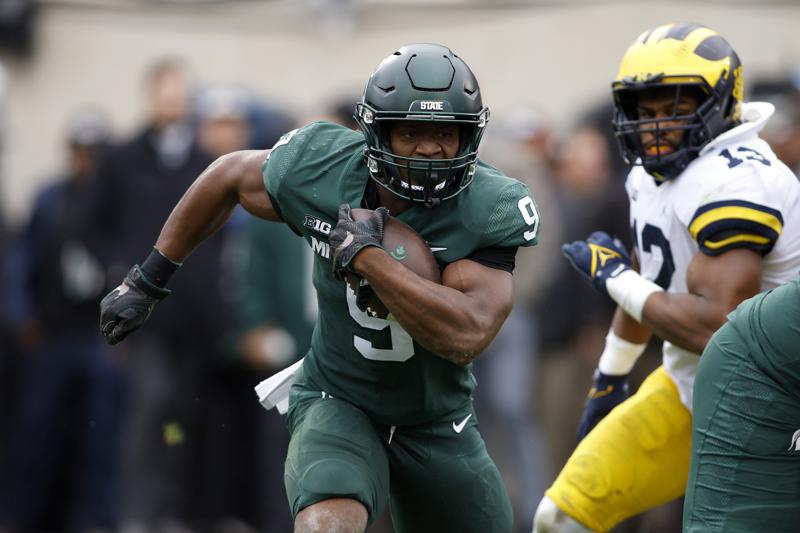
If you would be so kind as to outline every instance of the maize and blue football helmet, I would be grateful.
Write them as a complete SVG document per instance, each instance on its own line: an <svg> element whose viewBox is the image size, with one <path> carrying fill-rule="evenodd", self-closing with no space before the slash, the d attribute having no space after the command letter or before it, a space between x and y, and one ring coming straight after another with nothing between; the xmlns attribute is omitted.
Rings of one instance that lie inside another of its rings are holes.
<svg viewBox="0 0 800 533"><path fill-rule="evenodd" d="M739 124L743 91L742 68L739 58L729 43L715 31L704 26L690 23L677 23L656 27L641 34L625 53L617 75L612 84L615 108L614 129L624 158L631 165L642 165L659 183L678 176L710 141L725 131ZM644 91L674 89L675 102L672 117L640 118L637 108L638 98ZM641 133L645 130L655 134L676 129L683 130L682 144L677 150L665 155L647 153L641 141ZM694 92L699 98L700 104L692 114L678 114L678 101L686 91Z"/></svg>

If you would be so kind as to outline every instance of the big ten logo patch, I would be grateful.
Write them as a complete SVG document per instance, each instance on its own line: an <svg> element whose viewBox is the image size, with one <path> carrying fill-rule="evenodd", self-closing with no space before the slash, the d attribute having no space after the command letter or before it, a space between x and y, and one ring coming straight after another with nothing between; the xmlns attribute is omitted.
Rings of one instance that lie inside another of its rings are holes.
<svg viewBox="0 0 800 533"><path fill-rule="evenodd" d="M332 224L330 223L310 215L305 215L303 224L304 226L324 235L329 235L332 228Z"/></svg>

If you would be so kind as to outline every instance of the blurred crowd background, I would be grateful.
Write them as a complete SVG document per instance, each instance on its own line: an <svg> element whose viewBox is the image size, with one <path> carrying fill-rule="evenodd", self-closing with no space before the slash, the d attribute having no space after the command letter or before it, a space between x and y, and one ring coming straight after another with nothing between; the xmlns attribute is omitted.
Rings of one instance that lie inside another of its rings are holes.
<svg viewBox="0 0 800 533"><path fill-rule="evenodd" d="M196 176L218 156L238 149L270 147L284 131L321 118L354 127L351 111L372 68L398 46L413 41L442 42L464 58L476 73L493 114L480 157L530 185L543 215L541 245L518 253L515 309L498 337L476 363L478 412L484 437L508 484L519 531L528 531L536 504L574 447L577 423L613 308L579 280L559 254L560 244L602 229L629 240L623 165L613 140L609 86L625 48L643 29L670 21L689 20L715 27L736 47L745 67L746 99L773 101L778 111L763 135L792 169L800 168L800 5L791 1L626 2L445 0L436 1L340 0L271 1L1 0L0 5L0 532L248 533L292 531L281 476L288 435L282 417L259 407L252 386L305 353L316 311L310 280L311 251L284 226L258 221L238 210L220 233L196 251L170 284L175 293L160 305L145 328L120 347L108 348L98 335L98 300L149 252L169 211ZM679 532L680 501L619 525L617 531ZM659 347L653 344L635 370L636 384L660 362ZM392 532L384 517L370 531Z"/></svg>

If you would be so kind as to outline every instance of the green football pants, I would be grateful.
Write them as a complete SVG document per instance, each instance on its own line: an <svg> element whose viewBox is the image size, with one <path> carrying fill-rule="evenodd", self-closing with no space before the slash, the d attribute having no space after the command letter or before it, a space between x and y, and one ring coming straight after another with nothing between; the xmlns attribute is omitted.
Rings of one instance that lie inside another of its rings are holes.
<svg viewBox="0 0 800 533"><path fill-rule="evenodd" d="M323 396L321 391L295 391L288 422L292 434L285 466L285 485L293 515L309 505L330 498L346 497L358 500L368 509L370 524L382 513L389 501L394 527L397 533L510 533L512 526L512 510L500 474L487 452L471 407L444 420L419 426L392 428L375 423L359 408L342 400Z"/></svg>

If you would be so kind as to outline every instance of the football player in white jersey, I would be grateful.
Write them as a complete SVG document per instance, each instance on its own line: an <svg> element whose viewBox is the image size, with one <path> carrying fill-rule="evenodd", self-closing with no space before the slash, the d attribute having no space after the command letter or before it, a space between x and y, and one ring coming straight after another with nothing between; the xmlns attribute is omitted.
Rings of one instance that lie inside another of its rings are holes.
<svg viewBox="0 0 800 533"><path fill-rule="evenodd" d="M738 56L726 40L713 30L693 23L667 24L642 33L627 50L612 88L616 112L614 122L616 136L628 163L634 165L626 182L635 247L630 256L617 240L602 232L563 246L564 255L593 286L619 304L595 374L579 430L580 443L540 503L534 522L534 533L606 531L627 518L683 495L690 462L692 389L699 356L712 334L726 321L726 315L744 299L791 279L800 269L800 183L758 134L775 109L768 103L743 103L742 69ZM662 365L649 376L634 395L628 398L628 374L653 333L664 340Z"/></svg>

